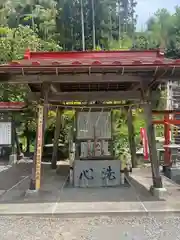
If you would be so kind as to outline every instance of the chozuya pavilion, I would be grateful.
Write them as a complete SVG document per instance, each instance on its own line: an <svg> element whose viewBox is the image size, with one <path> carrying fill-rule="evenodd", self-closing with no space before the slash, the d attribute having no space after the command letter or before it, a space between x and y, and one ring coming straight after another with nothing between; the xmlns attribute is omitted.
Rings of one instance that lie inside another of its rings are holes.
<svg viewBox="0 0 180 240"><path fill-rule="evenodd" d="M162 188L162 182L160 177L152 115L152 104L159 92L158 86L167 82L169 79L176 80L180 77L180 60L176 60L166 59L163 52L159 50L139 51L127 51L61 52L34 52L26 51L22 60L14 61L0 66L0 75L1 83L18 84L28 84L31 91L29 98L30 101L37 101L37 123L38 127L36 139L36 146L33 171L30 187L33 190L39 190L41 185L41 163L43 136L44 127L47 120L48 106L58 106L54 143L52 158L52 168L56 168L58 143L60 128L61 116L63 109L76 109L76 128L75 146L73 150L75 151L75 158L71 165L71 174L73 171L73 180L74 186L102 186L106 185L111 186L120 184L120 161L115 159L112 147L112 117L111 113L112 109L118 109L124 107L121 101L125 101L128 115L129 138L131 157L133 165L135 165L135 147L133 135L132 116L131 108L137 106L141 106L144 110L152 171L153 186L156 190Z"/></svg>

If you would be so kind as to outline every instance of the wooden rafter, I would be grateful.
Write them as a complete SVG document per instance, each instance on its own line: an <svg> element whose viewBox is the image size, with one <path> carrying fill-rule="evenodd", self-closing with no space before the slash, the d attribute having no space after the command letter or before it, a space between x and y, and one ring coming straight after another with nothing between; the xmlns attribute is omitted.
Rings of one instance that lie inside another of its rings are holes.
<svg viewBox="0 0 180 240"><path fill-rule="evenodd" d="M3 79L3 76L1 79L1 83L22 83L33 83L35 84L44 82L59 83L97 83L111 83L130 82L138 82L144 79L136 74L123 75L115 73L109 73L105 74L101 73L91 74L86 73L78 74L70 74L54 75L42 75L33 73L35 74L33 75L25 75L23 76L14 74L14 75L7 77Z"/></svg>
<svg viewBox="0 0 180 240"><path fill-rule="evenodd" d="M81 92L75 91L77 92L60 92L51 94L51 92L48 97L49 101L49 102L53 102L72 101L97 101L95 100L104 101L111 101L130 100L137 100L141 99L141 95L140 91L91 91ZM33 93L35 94L30 93L28 97L28 99L34 101L40 99L40 94L38 93Z"/></svg>

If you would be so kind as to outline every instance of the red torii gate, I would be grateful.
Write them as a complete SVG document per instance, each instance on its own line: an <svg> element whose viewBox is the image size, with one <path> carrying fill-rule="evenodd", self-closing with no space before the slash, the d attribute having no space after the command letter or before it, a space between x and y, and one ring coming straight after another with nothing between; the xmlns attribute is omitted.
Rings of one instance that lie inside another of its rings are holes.
<svg viewBox="0 0 180 240"><path fill-rule="evenodd" d="M180 120L172 119L170 119L170 115L175 114L180 114L180 111L174 110L153 110L152 114L153 113L155 115L164 115L164 119L158 120L154 120L153 123L155 125L161 124L164 125L164 136L165 140L164 143L165 145L169 145L170 143L170 124L174 124L175 125L179 124L180 126ZM169 166L171 165L170 156L170 152L168 148L165 148L165 157L164 162L165 166Z"/></svg>

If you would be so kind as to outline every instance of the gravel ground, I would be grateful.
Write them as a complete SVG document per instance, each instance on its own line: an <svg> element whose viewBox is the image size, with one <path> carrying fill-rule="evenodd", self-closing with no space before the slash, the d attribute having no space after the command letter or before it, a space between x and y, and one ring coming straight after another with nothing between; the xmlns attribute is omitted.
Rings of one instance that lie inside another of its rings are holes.
<svg viewBox="0 0 180 240"><path fill-rule="evenodd" d="M12 239L21 240L50 240L48 239L55 240L92 240L131 240L175 240L180 239L180 216L174 215L167 216L162 214L158 216L128 216L124 217L122 216L118 217L116 216L112 217L104 216L81 218L46 218L24 217L19 217L15 216L9 217L0 217L0 240L14 240Z"/></svg>

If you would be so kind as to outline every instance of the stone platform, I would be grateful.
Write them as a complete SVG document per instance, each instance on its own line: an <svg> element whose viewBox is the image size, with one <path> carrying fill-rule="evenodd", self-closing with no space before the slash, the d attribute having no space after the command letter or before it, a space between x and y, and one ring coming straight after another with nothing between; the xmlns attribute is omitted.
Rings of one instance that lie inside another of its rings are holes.
<svg viewBox="0 0 180 240"><path fill-rule="evenodd" d="M176 197L180 199L180 185L179 185L174 181L171 179L167 177L162 173L161 175L163 186L163 188L157 189L153 189L153 191L151 192L154 196L151 197L156 197L161 198L165 200L176 198ZM152 178L151 167L146 167L148 168L137 169L133 169L133 173L131 174L129 179L131 183L136 189L140 189L142 191L148 191L152 189L151 187L152 185Z"/></svg>
<svg viewBox="0 0 180 240"><path fill-rule="evenodd" d="M165 176L171 179L176 182L180 182L180 166L173 166L175 167L170 167L165 169L164 174Z"/></svg>
<svg viewBox="0 0 180 240"><path fill-rule="evenodd" d="M49 164L42 164L42 182L41 189L38 193L29 195L24 193L28 190L29 184L29 180L28 175L30 174L31 164L27 166L24 164L13 167L6 171L1 173L3 178L1 185L2 194L0 198L0 215L21 215L48 216L81 216L85 217L89 215L120 215L129 214L134 215L139 214L160 213L167 213L167 214L180 212L180 186L176 186L172 183L164 180L165 186L168 190L168 196L166 200L161 201L156 197L151 195L149 191L144 186L140 188L139 185L131 184L131 186L127 185L119 187L81 188L73 188L67 184L67 176L60 176L56 174L56 171L51 170ZM151 175L146 175L146 171L143 169L142 171L145 175L141 175L138 171L134 171L132 175L140 176L142 184L146 182L147 186L152 184L151 181ZM7 180L12 178L13 175L13 181L6 186ZM23 178L19 178L19 172L26 174ZM13 182L17 179L17 183Z"/></svg>

